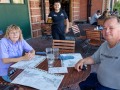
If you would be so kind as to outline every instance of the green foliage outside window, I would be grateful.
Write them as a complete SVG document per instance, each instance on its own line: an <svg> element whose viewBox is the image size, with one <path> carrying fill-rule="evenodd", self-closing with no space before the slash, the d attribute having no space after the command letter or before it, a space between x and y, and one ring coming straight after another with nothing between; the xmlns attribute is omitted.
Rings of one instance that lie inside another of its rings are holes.
<svg viewBox="0 0 120 90"><path fill-rule="evenodd" d="M117 9L117 10L119 13L120 16L120 1L117 1L114 5L113 10Z"/></svg>

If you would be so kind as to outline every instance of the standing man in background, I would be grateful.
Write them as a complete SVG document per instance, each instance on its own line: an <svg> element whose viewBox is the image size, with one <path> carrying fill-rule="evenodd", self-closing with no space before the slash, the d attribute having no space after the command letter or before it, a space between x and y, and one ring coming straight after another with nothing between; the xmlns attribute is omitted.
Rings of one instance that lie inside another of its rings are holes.
<svg viewBox="0 0 120 90"><path fill-rule="evenodd" d="M55 1L54 4L54 11L51 11L48 17L48 18L51 17L52 19L52 33L53 39L61 40L65 40L65 33L68 33L69 31L69 24L68 17L65 11L63 10L61 10L61 5L60 1Z"/></svg>

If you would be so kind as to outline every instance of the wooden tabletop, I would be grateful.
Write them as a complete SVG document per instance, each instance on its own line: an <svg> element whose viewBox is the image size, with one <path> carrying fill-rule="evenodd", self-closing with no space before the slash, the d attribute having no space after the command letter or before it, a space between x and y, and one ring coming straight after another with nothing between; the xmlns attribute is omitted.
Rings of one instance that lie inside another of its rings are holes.
<svg viewBox="0 0 120 90"><path fill-rule="evenodd" d="M68 69L68 73L63 73L61 74L65 76L64 77L58 89L59 90L66 90L67 88L71 90L71 89L74 90L79 90L79 84L82 80L83 81L89 76L91 68L90 66L87 66L87 70L79 72L78 73L76 69L73 68L75 67L69 67ZM48 71L48 64L46 59L45 61L44 61L40 64L36 67L47 71ZM18 90L22 89L20 90L35 90L35 89L25 86L19 85L19 88ZM60 67L61 65L61 61L59 60L55 60L54 65L54 67ZM14 75L13 74L11 78L14 79L18 74L19 76L20 71L21 72L23 71L19 69L19 70L16 71Z"/></svg>

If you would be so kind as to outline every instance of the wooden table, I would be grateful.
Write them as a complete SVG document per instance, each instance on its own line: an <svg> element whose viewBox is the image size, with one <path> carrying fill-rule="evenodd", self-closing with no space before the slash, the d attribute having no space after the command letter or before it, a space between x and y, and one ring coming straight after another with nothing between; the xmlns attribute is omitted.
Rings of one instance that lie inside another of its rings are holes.
<svg viewBox="0 0 120 90"><path fill-rule="evenodd" d="M68 68L68 73L64 73L61 75L64 75L64 77L58 89L59 90L80 90L79 85L80 82L83 81L89 76L91 68L89 65L87 68L87 70L79 72L76 72L78 71L73 68L75 67L72 67ZM48 64L46 59L45 61L38 65L37 68L39 68L47 71L48 69ZM19 89L16 90L35 90L37 89L31 88L26 86L18 85ZM54 66L56 67L60 67L61 65L61 64L60 60L55 60ZM17 70L14 75L12 75L11 79L13 79L18 75L19 75L20 72L22 72L22 70Z"/></svg>

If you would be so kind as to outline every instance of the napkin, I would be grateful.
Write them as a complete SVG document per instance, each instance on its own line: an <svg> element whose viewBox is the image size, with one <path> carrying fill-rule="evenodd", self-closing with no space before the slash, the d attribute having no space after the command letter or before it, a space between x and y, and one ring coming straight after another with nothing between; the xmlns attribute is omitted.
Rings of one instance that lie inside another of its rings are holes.
<svg viewBox="0 0 120 90"><path fill-rule="evenodd" d="M2 76L2 79L6 81L7 82L11 82L12 81L8 75L4 76Z"/></svg>
<svg viewBox="0 0 120 90"><path fill-rule="evenodd" d="M37 55L46 55L46 52L38 52L34 53Z"/></svg>
<svg viewBox="0 0 120 90"><path fill-rule="evenodd" d="M62 60L74 59L74 56L69 56L71 55L67 56L60 55L59 57L61 61Z"/></svg>

